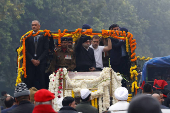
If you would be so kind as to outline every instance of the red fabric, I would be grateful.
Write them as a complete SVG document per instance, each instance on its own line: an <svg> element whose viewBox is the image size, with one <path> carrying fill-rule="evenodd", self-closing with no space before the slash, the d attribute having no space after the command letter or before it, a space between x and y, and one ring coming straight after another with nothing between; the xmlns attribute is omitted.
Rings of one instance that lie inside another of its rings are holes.
<svg viewBox="0 0 170 113"><path fill-rule="evenodd" d="M38 105L36 106L35 106L32 113L58 113L56 112L55 112L51 105Z"/></svg>
<svg viewBox="0 0 170 113"><path fill-rule="evenodd" d="M138 87L143 90L144 84L145 86L145 81L143 81L141 87Z"/></svg>
<svg viewBox="0 0 170 113"><path fill-rule="evenodd" d="M34 100L37 102L44 102L49 101L55 98L54 94L49 91L45 89L40 89L42 90L38 90L34 95Z"/></svg>
<svg viewBox="0 0 170 113"><path fill-rule="evenodd" d="M160 89L164 89L165 86L169 84L164 80L159 80L155 79L154 82L153 87L154 85L154 88L159 89L162 88ZM155 85L158 85L160 88L155 87Z"/></svg>
<svg viewBox="0 0 170 113"><path fill-rule="evenodd" d="M167 98L167 95L162 94L164 95L162 96Z"/></svg>

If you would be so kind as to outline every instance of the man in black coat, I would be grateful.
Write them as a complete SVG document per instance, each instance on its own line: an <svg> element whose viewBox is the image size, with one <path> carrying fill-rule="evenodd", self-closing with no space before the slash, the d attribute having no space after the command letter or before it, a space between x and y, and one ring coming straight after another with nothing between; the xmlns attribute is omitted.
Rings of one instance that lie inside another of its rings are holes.
<svg viewBox="0 0 170 113"><path fill-rule="evenodd" d="M27 78L24 80L28 87L28 88L35 87L38 89L45 88L44 80L45 74L46 59L47 57L49 46L48 37L46 37L42 35L38 35L34 37L32 36L27 38L26 41L26 64ZM40 25L39 21L35 20L33 22L32 20L32 25L33 33L35 33L39 31L40 29Z"/></svg>
<svg viewBox="0 0 170 113"><path fill-rule="evenodd" d="M93 49L88 46L90 46L90 42L91 38L90 36L84 36L86 35L82 36L81 36L75 48L76 56L76 70L80 72L87 71L92 71L96 70L95 67L96 69L95 56L94 58L94 53Z"/></svg>
<svg viewBox="0 0 170 113"><path fill-rule="evenodd" d="M67 96L67 97L64 98L62 102L63 107L60 109L58 113L78 113L76 109L75 110L76 104L75 103L75 99L72 97Z"/></svg>
<svg viewBox="0 0 170 113"><path fill-rule="evenodd" d="M110 62L112 69L116 72L121 72L121 64L120 61L121 63L122 52L122 48L121 47L124 43L124 42L114 38L111 38L112 45L112 49L110 51ZM114 24L110 26L109 29L110 30L116 30L114 31L119 30L120 30L119 25L115 24Z"/></svg>
<svg viewBox="0 0 170 113"><path fill-rule="evenodd" d="M7 112L10 113L32 113L32 112L34 108L34 103L33 105L30 101L30 96L29 98L30 92L27 87L25 83L20 83L16 86L15 90L14 95L16 102L18 106L13 109Z"/></svg>

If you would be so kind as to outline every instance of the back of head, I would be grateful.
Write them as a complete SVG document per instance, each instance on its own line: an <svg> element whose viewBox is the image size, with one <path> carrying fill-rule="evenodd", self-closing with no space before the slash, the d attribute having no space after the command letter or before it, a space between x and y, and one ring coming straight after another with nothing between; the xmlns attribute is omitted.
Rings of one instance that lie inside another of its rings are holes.
<svg viewBox="0 0 170 113"><path fill-rule="evenodd" d="M90 25L86 24L85 23L82 27L82 29L90 29L92 27Z"/></svg>
<svg viewBox="0 0 170 113"><path fill-rule="evenodd" d="M4 103L5 103L6 108L10 108L14 103L14 98L10 96L7 96Z"/></svg>
<svg viewBox="0 0 170 113"><path fill-rule="evenodd" d="M4 96L8 93L6 91L2 91L1 94L1 96Z"/></svg>
<svg viewBox="0 0 170 113"><path fill-rule="evenodd" d="M33 87L29 89L30 91L30 100L33 104L34 102L34 95L38 90L34 87Z"/></svg>
<svg viewBox="0 0 170 113"><path fill-rule="evenodd" d="M128 90L124 87L120 87L116 89L114 93L116 99L119 100L127 100L128 98Z"/></svg>
<svg viewBox="0 0 170 113"><path fill-rule="evenodd" d="M91 95L91 91L90 93L89 89L81 89L80 93L81 95L81 100L84 101L88 101Z"/></svg>
<svg viewBox="0 0 170 113"><path fill-rule="evenodd" d="M55 98L54 94L49 91L50 90L45 89L41 89L37 91L34 95L34 100L37 102L45 102L53 100Z"/></svg>
<svg viewBox="0 0 170 113"><path fill-rule="evenodd" d="M65 97L62 102L63 107L64 106L68 106L74 101L76 100L72 97L68 96L69 97Z"/></svg>
<svg viewBox="0 0 170 113"><path fill-rule="evenodd" d="M128 109L128 113L159 113L161 112L160 105L158 101L159 100L157 100L151 96L147 95L145 95L141 94L143 95L138 95L132 99L131 103L130 104Z"/></svg>
<svg viewBox="0 0 170 113"><path fill-rule="evenodd" d="M122 31L125 31L127 34L128 30L129 29L122 27L121 26L120 31L124 32Z"/></svg>
<svg viewBox="0 0 170 113"><path fill-rule="evenodd" d="M143 93L153 94L152 93L152 85L148 83L146 83L143 88Z"/></svg>
<svg viewBox="0 0 170 113"><path fill-rule="evenodd" d="M19 83L16 87L14 93L14 97L16 98L17 102L21 102L23 100L29 100L29 96L30 92L28 89L26 84L24 83Z"/></svg>
<svg viewBox="0 0 170 113"><path fill-rule="evenodd" d="M119 26L118 24L112 24L109 28L109 30L111 30L116 27L120 27Z"/></svg>

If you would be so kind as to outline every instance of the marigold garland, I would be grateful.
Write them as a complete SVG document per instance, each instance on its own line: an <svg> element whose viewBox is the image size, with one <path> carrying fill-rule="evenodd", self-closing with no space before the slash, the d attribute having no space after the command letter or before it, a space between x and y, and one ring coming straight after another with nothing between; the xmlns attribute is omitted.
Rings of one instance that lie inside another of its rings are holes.
<svg viewBox="0 0 170 113"><path fill-rule="evenodd" d="M143 57L138 56L136 57L140 59L138 60L146 60L146 61L151 59L153 58L147 57L147 58L143 56Z"/></svg>
<svg viewBox="0 0 170 113"><path fill-rule="evenodd" d="M126 33L125 31L116 31L116 32L113 30L105 30L103 29L101 33L93 33L93 30L91 29L87 29L84 33L80 27L73 32L71 32L67 33L68 30L66 28L62 33L60 29L59 28L58 33L51 33L51 31L49 30L41 30L34 34L32 30L27 32L27 33L22 36L20 42L22 42L21 48L20 46L17 51L18 53L18 76L16 81L16 85L17 84L21 82L21 76L23 73L24 71L24 77L26 77L26 59L25 42L26 38L30 37L31 36L35 36L42 32L44 32L44 36L53 37L54 39L58 39L59 45L61 42L61 37L72 37L73 39L73 41L75 41L83 34L93 37L91 36L95 35L99 35L103 37L104 38L111 37L122 40L126 41L126 50L127 52L131 52L131 54L130 58L132 66L134 65L137 59L135 51L136 47L136 43L137 44L135 39L133 39L133 34L129 33L131 32ZM132 79L135 75L135 80L137 77L136 71L132 71L131 76ZM23 58L23 65L22 63L21 65L22 62L21 62ZM21 66L23 67L20 67Z"/></svg>

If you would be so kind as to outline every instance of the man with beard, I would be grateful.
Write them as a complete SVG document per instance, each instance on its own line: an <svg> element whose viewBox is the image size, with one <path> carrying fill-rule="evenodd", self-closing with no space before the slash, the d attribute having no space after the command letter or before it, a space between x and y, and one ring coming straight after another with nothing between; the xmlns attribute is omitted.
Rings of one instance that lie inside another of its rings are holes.
<svg viewBox="0 0 170 113"><path fill-rule="evenodd" d="M103 68L102 53L102 52L106 52L112 49L112 45L111 40L112 39L108 38L108 46L99 46L100 41L100 37L98 35L94 35L96 36L93 36L92 41L92 45L89 46L94 50L94 54L96 63L96 70L101 71Z"/></svg>
<svg viewBox="0 0 170 113"><path fill-rule="evenodd" d="M88 46L90 46L90 42L91 38L90 36L81 36L75 48L76 56L76 70L80 72L83 71L81 72L86 71L92 71L96 70L96 64L95 60L94 53L93 49Z"/></svg>

